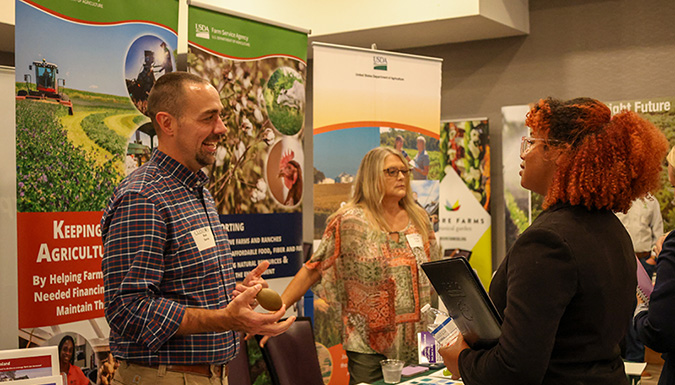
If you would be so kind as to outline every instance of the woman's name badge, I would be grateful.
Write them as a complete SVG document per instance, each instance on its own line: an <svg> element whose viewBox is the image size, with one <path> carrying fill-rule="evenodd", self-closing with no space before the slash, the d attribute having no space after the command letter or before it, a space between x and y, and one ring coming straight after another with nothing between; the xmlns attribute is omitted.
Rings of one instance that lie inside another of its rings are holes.
<svg viewBox="0 0 675 385"><path fill-rule="evenodd" d="M190 232L196 244L199 251L203 251L216 246L214 236L210 227L208 226L201 228Z"/></svg>
<svg viewBox="0 0 675 385"><path fill-rule="evenodd" d="M418 247L423 249L424 245L422 237L420 234L407 234L406 237L411 249L417 248Z"/></svg>

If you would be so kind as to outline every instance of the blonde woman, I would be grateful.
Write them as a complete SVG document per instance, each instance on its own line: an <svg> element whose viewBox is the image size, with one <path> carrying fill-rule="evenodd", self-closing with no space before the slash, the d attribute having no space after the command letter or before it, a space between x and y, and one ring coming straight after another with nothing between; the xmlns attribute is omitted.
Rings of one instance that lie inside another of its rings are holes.
<svg viewBox="0 0 675 385"><path fill-rule="evenodd" d="M371 383L382 378L379 361L386 358L398 358L410 363L416 362L417 332L422 331L419 308L430 301L431 286L418 265L437 258L438 252L437 243L426 212L414 202L410 185L410 169L400 152L392 148L378 147L368 152L360 163L351 200L330 217L320 245L313 256L299 271L281 296L287 306L294 303L314 284L321 283L328 305L341 307L343 349L347 350L350 384Z"/></svg>

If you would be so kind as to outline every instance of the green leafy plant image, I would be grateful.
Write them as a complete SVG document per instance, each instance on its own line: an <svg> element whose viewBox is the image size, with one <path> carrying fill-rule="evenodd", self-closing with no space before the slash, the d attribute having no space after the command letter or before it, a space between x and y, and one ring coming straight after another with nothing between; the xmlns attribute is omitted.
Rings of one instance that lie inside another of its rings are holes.
<svg viewBox="0 0 675 385"><path fill-rule="evenodd" d="M265 174L267 157L270 147L282 138L276 131L265 108L264 91L266 82L278 67L292 68L295 73L304 73L305 69L304 63L284 57L250 61L237 61L219 57L191 46L188 55L188 71L209 80L219 93L224 107L222 118L228 130L221 138L216 154L216 162L205 170L210 178L208 188L213 196L219 213L224 214L234 214L288 212L301 211L301 205L290 208L278 204L271 196Z"/></svg>
<svg viewBox="0 0 675 385"><path fill-rule="evenodd" d="M490 189L489 151L488 130L488 121L465 121L463 122L450 122L442 123L440 133L440 146L442 170L441 179L445 177L446 171L445 167L449 166L453 168L466 184L476 198L487 211L489 209Z"/></svg>
<svg viewBox="0 0 675 385"><path fill-rule="evenodd" d="M287 67L277 68L268 81L264 90L264 95L265 105L270 119L274 127L281 133L285 135L294 135L301 131L304 120L305 94L304 83L300 75L294 69Z"/></svg>
<svg viewBox="0 0 675 385"><path fill-rule="evenodd" d="M97 211L103 209L113 190L121 179L117 165L119 158L103 156L105 160L100 162L95 159L96 155L75 146L69 141L67 132L60 122L60 118L67 115L67 107L24 100L18 100L16 106L16 137L17 183L17 211L22 212L46 212Z"/></svg>

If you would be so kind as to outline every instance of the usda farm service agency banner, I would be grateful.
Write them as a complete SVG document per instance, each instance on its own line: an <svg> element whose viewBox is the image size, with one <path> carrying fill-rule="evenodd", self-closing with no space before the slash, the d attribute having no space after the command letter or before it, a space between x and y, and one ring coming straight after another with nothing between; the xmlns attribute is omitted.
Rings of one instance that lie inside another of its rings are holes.
<svg viewBox="0 0 675 385"><path fill-rule="evenodd" d="M109 328L103 317L103 283L100 265L102 254L100 222L102 211L117 184L129 173L146 161L156 144L153 131L147 129L149 119L144 116L148 92L158 77L175 69L175 53L177 42L178 2L174 0L143 2L128 0L16 0L16 149L18 260L18 334L20 346L57 345L65 332L75 337L76 364L88 372L107 359Z"/></svg>
<svg viewBox="0 0 675 385"><path fill-rule="evenodd" d="M210 178L209 188L230 238L234 257L236 278L241 279L264 259L271 263L265 274L266 279L294 276L302 262L302 218L304 170L303 136L304 132L307 33L270 24L238 17L197 6L190 6L188 12L188 71L210 80L220 95L225 108L223 120L228 129L221 139L216 156L216 163L205 168Z"/></svg>
<svg viewBox="0 0 675 385"><path fill-rule="evenodd" d="M436 231L439 227L440 182L443 170L439 137L440 117L441 60L379 51L314 43L313 109L314 131L314 204L315 208L314 239L320 239L326 226L326 218L348 200L355 176L362 158L371 149L380 146L396 147L409 161L411 167L416 166L423 171L413 174L412 188L419 204L428 212ZM348 384L347 361L342 345L341 322L338 305L327 306L319 295L314 309L316 341L320 343L319 351L324 373L331 372L330 384Z"/></svg>

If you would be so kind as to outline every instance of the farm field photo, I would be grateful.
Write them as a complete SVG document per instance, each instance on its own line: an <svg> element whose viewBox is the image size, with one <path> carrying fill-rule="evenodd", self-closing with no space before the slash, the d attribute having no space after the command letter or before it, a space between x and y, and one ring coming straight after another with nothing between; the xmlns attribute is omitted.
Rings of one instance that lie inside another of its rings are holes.
<svg viewBox="0 0 675 385"><path fill-rule="evenodd" d="M153 143L154 131L137 130L150 120L142 114L145 98L155 79L174 68L175 32L158 24L134 23L120 23L103 28L97 24L65 17L46 8L37 8L23 2L16 2L16 44L23 48L16 52L15 63L17 194L17 211L22 212L62 212L99 211L104 208L115 186L128 174L149 158ZM47 31L56 31L69 39L45 39L44 33L31 33L36 24Z"/></svg>
<svg viewBox="0 0 675 385"><path fill-rule="evenodd" d="M125 175L124 162L127 149L127 141L138 122L148 119L138 113L126 98L69 90L76 107L72 115L68 115L68 107L27 100L17 100L16 107L17 155L17 207L19 212L101 211L114 188Z"/></svg>

